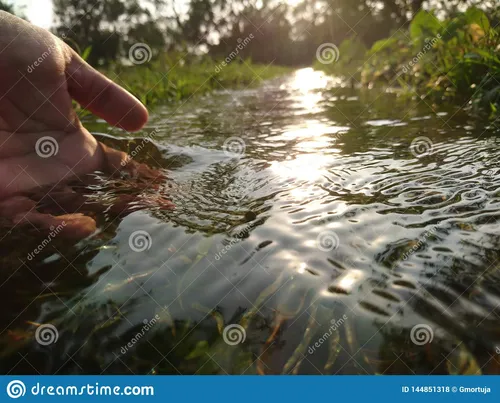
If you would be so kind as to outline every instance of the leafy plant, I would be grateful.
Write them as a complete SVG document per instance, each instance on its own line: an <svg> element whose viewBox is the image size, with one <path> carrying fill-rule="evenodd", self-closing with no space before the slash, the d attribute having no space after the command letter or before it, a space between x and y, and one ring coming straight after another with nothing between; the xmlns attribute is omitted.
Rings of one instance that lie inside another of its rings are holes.
<svg viewBox="0 0 500 403"><path fill-rule="evenodd" d="M366 86L381 83L391 86L399 86L422 97L431 97L437 100L455 100L461 103L469 103L474 112L479 113L483 110L489 110L491 116L497 115L500 108L500 33L498 28L493 25L485 12L475 7L470 7L466 11L444 20L439 20L432 11L421 10L414 17L407 30L399 30L389 37L375 42L371 48L363 54L353 47L354 40L346 41L341 47L341 62L328 70L334 74L345 75L344 71L362 66L361 80Z"/></svg>

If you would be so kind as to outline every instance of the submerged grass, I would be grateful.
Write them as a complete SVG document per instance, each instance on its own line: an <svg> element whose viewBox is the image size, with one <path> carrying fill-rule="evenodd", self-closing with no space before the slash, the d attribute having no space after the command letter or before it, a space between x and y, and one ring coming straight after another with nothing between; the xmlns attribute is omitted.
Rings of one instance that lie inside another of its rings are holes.
<svg viewBox="0 0 500 403"><path fill-rule="evenodd" d="M339 62L323 65L319 63L315 66L332 74L340 75L368 86L379 85L398 86L410 94L416 94L421 98L429 98L435 101L448 102L453 101L467 106L474 112L487 111L493 117L500 115L500 32L499 25L495 25L500 11L492 11L489 15L477 8L471 8L446 19L440 19L431 11L422 10L416 15L408 28L399 30L390 37L376 42L371 49L366 49L362 43L354 37L347 40L339 46Z"/></svg>

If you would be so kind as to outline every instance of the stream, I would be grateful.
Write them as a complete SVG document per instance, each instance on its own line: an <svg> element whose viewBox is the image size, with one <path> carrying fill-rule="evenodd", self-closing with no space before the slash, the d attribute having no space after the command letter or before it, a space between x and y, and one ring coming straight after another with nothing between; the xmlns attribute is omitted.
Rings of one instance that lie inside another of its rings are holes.
<svg viewBox="0 0 500 403"><path fill-rule="evenodd" d="M153 203L117 218L106 211L97 214L98 232L77 244L56 237L34 259L26 257L41 241L31 230L14 230L0 240L2 270L0 286L4 309L0 314L1 373L95 374L500 374L500 272L497 264L500 253L500 130L486 120L473 118L457 106L444 106L392 92L354 88L309 67L264 83L256 88L220 91L155 109L145 130L131 135L97 120L84 123L102 142L130 153L135 160L166 171L166 184L144 192L160 192L176 206L173 210L160 209ZM98 200L111 200L115 193L128 191L103 178L90 189Z"/></svg>

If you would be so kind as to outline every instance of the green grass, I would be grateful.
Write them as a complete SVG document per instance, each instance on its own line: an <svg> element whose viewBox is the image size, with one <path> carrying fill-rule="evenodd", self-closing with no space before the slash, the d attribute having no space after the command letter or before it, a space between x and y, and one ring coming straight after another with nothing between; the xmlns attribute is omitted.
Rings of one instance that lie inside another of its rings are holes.
<svg viewBox="0 0 500 403"><path fill-rule="evenodd" d="M141 65L126 66L115 64L102 71L105 75L125 88L148 106L165 103L170 103L180 101L189 97L220 89L254 86L259 85L264 80L288 73L290 68L278 66L253 64L249 61L241 61L235 60L225 66L208 58L200 58L189 61L174 55L165 55L161 59L145 63Z"/></svg>
<svg viewBox="0 0 500 403"><path fill-rule="evenodd" d="M364 85L373 86L379 84L390 86L398 86L410 93L439 102L456 102L477 113L488 112L492 118L500 115L500 29L492 25L488 16L482 10L472 7L466 11L446 20L440 20L430 11L420 11L414 18L408 29L399 31L389 38L378 41L369 49L363 49L363 46L355 37L340 45L340 57L337 63L315 66L331 73L355 80Z"/></svg>

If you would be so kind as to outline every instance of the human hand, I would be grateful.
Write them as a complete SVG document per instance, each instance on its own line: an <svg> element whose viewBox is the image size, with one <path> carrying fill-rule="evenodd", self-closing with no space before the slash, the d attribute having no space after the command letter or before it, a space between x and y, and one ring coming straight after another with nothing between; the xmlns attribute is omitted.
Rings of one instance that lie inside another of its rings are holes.
<svg viewBox="0 0 500 403"><path fill-rule="evenodd" d="M112 173L125 169L133 175L140 174L155 176L154 171L127 158L125 153L107 147L100 143L82 126L72 105L72 99L112 125L132 132L141 129L148 120L147 110L136 98L92 68L61 40L47 31L5 12L0 12L0 134L0 215L11 215L13 206L16 206L16 219L19 223L24 210L32 212L34 206L26 200L22 204L19 198L42 189L55 187L97 170ZM15 203L7 201L14 197Z"/></svg>

